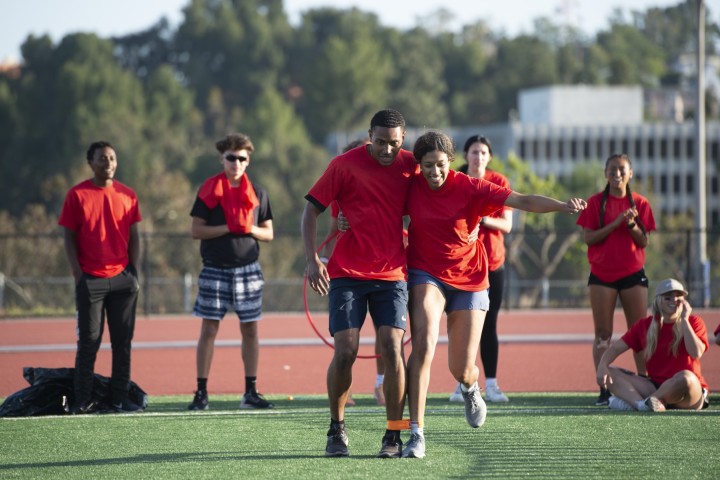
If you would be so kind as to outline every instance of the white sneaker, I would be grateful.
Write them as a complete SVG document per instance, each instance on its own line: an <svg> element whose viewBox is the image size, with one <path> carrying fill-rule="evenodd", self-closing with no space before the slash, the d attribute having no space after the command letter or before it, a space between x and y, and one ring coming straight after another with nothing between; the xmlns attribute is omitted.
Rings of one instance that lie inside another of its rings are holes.
<svg viewBox="0 0 720 480"><path fill-rule="evenodd" d="M504 403L509 402L508 397L502 392L497 384L490 386L486 386L485 395L485 400L489 402L500 403Z"/></svg>
<svg viewBox="0 0 720 480"><path fill-rule="evenodd" d="M631 404L620 398L613 395L609 397L608 404L608 408L612 410L627 411L634 411L635 409Z"/></svg>
<svg viewBox="0 0 720 480"><path fill-rule="evenodd" d="M450 402L463 403L464 403L464 397L463 399L460 383L458 383L454 392L450 395L449 400Z"/></svg>
<svg viewBox="0 0 720 480"><path fill-rule="evenodd" d="M461 391L465 404L465 417L468 424L473 428L477 428L483 425L485 421L487 413L487 408L485 403L482 398L478 384L474 383L466 393Z"/></svg>

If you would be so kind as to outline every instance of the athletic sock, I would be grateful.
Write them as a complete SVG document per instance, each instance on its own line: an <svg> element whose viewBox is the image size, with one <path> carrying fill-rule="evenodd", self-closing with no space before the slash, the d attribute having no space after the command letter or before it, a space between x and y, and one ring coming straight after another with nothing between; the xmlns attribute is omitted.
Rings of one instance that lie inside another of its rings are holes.
<svg viewBox="0 0 720 480"><path fill-rule="evenodd" d="M392 436L393 440L396 442L400 441L400 431L398 430L394 430L386 429L385 436L385 437Z"/></svg>
<svg viewBox="0 0 720 480"><path fill-rule="evenodd" d="M495 378L486 378L486 388L493 387L497 386L497 379Z"/></svg>
<svg viewBox="0 0 720 480"><path fill-rule="evenodd" d="M331 418L331 427L335 427L344 428L345 424L344 420L342 420L338 421Z"/></svg>
<svg viewBox="0 0 720 480"><path fill-rule="evenodd" d="M200 391L207 391L207 385L208 379L206 378L197 378L197 390Z"/></svg>
<svg viewBox="0 0 720 480"><path fill-rule="evenodd" d="M246 386L245 391L246 394L251 393L256 393L256 383L257 377L255 376L246 376L245 379Z"/></svg>
<svg viewBox="0 0 720 480"><path fill-rule="evenodd" d="M378 374L377 376L376 374L375 389L384 383L384 374Z"/></svg>
<svg viewBox="0 0 720 480"><path fill-rule="evenodd" d="M419 426L418 422L414 422L410 421L411 433L414 434L418 434L422 436L424 436L423 428Z"/></svg>

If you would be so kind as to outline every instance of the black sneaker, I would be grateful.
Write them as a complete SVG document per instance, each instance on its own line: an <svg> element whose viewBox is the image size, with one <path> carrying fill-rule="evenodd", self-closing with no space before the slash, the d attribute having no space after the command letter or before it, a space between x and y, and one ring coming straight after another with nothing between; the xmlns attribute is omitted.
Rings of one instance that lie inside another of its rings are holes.
<svg viewBox="0 0 720 480"><path fill-rule="evenodd" d="M206 390L199 390L195 392L194 397L191 404L188 406L188 410L193 410L191 411L200 410L207 410L209 407L208 395Z"/></svg>
<svg viewBox="0 0 720 480"><path fill-rule="evenodd" d="M595 403L596 406L608 406L609 404L609 400L611 395L608 389L604 388L601 388L600 391L599 395Z"/></svg>
<svg viewBox="0 0 720 480"><path fill-rule="evenodd" d="M335 426L331 425L327 433L327 440L325 454L326 457L346 457L350 455L348 449L349 441L344 426L339 425Z"/></svg>
<svg viewBox="0 0 720 480"><path fill-rule="evenodd" d="M112 406L113 410L117 413L140 413L144 411L143 407L127 399L121 403L113 404Z"/></svg>
<svg viewBox="0 0 720 480"><path fill-rule="evenodd" d="M266 400L264 398L262 395L256 392L253 392L243 395L239 408L244 409L270 409L274 407L274 405Z"/></svg>
<svg viewBox="0 0 720 480"><path fill-rule="evenodd" d="M402 453L403 447L403 443L401 439L399 434L395 433L386 433L382 440L382 445L381 449L377 455L377 458L400 458Z"/></svg>

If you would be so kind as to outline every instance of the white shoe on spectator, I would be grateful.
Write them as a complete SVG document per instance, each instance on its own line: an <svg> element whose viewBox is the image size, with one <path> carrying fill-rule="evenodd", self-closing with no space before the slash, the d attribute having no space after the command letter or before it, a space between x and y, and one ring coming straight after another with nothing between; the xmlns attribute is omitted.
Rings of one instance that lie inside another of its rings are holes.
<svg viewBox="0 0 720 480"><path fill-rule="evenodd" d="M463 399L460 383L458 383L454 392L450 395L449 400L450 402L459 403L464 403L464 397Z"/></svg>
<svg viewBox="0 0 720 480"><path fill-rule="evenodd" d="M504 403L509 402L508 397L502 392L497 384L491 385L486 386L485 393L485 400L490 402L497 403Z"/></svg>

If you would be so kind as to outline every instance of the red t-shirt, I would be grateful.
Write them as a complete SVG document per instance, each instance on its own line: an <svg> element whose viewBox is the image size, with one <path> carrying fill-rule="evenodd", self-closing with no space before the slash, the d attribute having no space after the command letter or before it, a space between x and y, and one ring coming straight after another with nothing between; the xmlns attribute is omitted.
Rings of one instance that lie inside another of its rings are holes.
<svg viewBox="0 0 720 480"><path fill-rule="evenodd" d="M502 267L505 262L506 252L504 241L504 233L499 230L486 228L481 225L479 231L478 241L482 242L488 258L488 267L489 271L494 271ZM510 184L506 177L499 173L486 168L483 179L494 184L510 189ZM513 210L509 207L505 206L487 217L503 218L506 211Z"/></svg>
<svg viewBox="0 0 720 480"><path fill-rule="evenodd" d="M129 263L128 251L130 235L130 226L142 220L135 191L116 180L110 186L103 188L94 185L93 180L87 180L75 186L68 191L58 222L62 226L76 232L78 259L83 272L97 277L108 278L115 276L122 272Z"/></svg>
<svg viewBox="0 0 720 480"><path fill-rule="evenodd" d="M481 179L472 178L464 174L450 170L444 184L438 190L433 190L429 187L425 178L419 172L413 177L407 202L407 211L410 217L408 252L408 267L424 271L456 288L467 291L481 291L489 287L487 257L484 246L479 242L468 243L467 239L470 231L475 228L482 216L488 215L502 208L512 190Z"/></svg>
<svg viewBox="0 0 720 480"><path fill-rule="evenodd" d="M604 241L588 246L588 257L591 273L604 282L613 282L637 272L643 268L645 261L645 250L635 244L628 229L622 223L618 228L614 229ZM595 230L600 229L600 212L603 193L600 192L589 198L587 208L581 212L576 223L584 228ZM649 202L642 196L633 192L632 194L640 221L648 233L656 229L655 220ZM619 198L608 194L606 205L603 226L611 223L623 212L631 206L628 197Z"/></svg>
<svg viewBox="0 0 720 480"><path fill-rule="evenodd" d="M682 340L679 345L677 357L673 356L671 346L674 338L673 333L673 324L663 323L658 338L657 347L651 358L645 362L649 376L652 381L661 384L680 371L689 370L695 374L704 388L709 388L701 373L701 366L700 359L692 358L688 353ZM638 321L622 336L622 340L635 352L642 352L646 346L647 332L653 320L653 316L649 316ZM707 350L709 346L705 324L700 316L690 315L689 320L694 331Z"/></svg>
<svg viewBox="0 0 720 480"><path fill-rule="evenodd" d="M345 277L394 281L406 280L406 257L403 242L403 210L412 175L418 168L412 153L401 149L391 166L382 166L369 153L364 145L344 153L332 160L325 172L310 190L306 198L323 211L335 200L352 228L338 237L327 268L331 278Z"/></svg>

